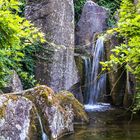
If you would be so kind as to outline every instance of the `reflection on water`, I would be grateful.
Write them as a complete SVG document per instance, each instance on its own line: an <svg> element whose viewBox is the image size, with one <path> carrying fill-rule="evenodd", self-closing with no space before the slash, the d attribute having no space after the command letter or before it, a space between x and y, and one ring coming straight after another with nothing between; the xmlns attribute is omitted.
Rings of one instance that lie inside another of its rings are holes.
<svg viewBox="0 0 140 140"><path fill-rule="evenodd" d="M110 110L103 112L96 111L92 112L88 112L90 119L90 124L88 125L76 125L75 128L75 134L63 137L61 140L140 140L140 118L136 118L128 124L128 123L130 120L130 115L121 116L119 115L124 113L124 111L123 110L117 109L110 109Z"/></svg>

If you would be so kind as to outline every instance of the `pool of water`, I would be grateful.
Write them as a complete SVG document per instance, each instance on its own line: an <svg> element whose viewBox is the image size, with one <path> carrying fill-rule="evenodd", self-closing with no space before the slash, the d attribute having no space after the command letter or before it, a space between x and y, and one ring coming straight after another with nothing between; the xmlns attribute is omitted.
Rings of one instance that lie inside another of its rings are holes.
<svg viewBox="0 0 140 140"><path fill-rule="evenodd" d="M88 114L90 119L90 123L87 125L83 125L79 124L75 125L75 133L72 135L66 136L60 139L61 140L140 140L140 117L138 116L136 117L130 122L131 115L127 113L124 113L125 111L121 109L112 108L109 106L105 104L97 104L97 109L94 105L93 107L86 106L87 112ZM103 107L109 107L108 110L105 108ZM99 109L103 108L102 109L102 110Z"/></svg>

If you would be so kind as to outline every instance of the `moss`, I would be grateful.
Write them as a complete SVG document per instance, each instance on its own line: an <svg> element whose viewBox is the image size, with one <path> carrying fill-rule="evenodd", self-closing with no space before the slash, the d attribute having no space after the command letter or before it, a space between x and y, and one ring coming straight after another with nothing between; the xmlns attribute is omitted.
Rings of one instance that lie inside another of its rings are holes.
<svg viewBox="0 0 140 140"><path fill-rule="evenodd" d="M2 117L3 119L5 115L4 115L6 111L6 106L4 104L1 108L0 106L0 120Z"/></svg>
<svg viewBox="0 0 140 140"><path fill-rule="evenodd" d="M50 108L52 107L56 107L60 112L61 113L65 115L67 112L66 106L71 106L73 110L75 118L78 120L88 122L88 119L83 107L75 98L71 93L67 91L63 91L58 94L55 94L52 89L46 86L39 86L25 91L20 92L22 93L20 95L18 92L17 96L15 92L15 94L4 95L5 99L6 100L2 102L3 106L0 109L0 118L4 117L5 116L6 106L9 99L12 99L12 101L15 101L21 98L22 96L28 99L33 103L37 111L41 118L42 123L44 128L44 130L51 139L51 132L49 119L51 119L48 115L47 110L50 111L54 108ZM38 128L38 122L36 118L35 117L36 112L34 111L35 109L33 109L31 113L31 120L30 125L31 137L39 137L40 139L40 128ZM67 115L63 117L65 118L67 122ZM36 132L37 134L33 133Z"/></svg>
<svg viewBox="0 0 140 140"><path fill-rule="evenodd" d="M36 112L35 108L36 109L34 106L33 108L30 113L31 113L30 118L31 116L30 121L31 119L30 124L30 130L29 135L30 133L29 137L30 139L37 140L41 140L41 136L42 134L41 133L39 121L37 116Z"/></svg>
<svg viewBox="0 0 140 140"><path fill-rule="evenodd" d="M18 97L16 95L10 96L12 95L5 95L6 99L6 101L4 98L4 101L1 101L3 105L0 107L0 118L4 118L6 112L7 104L10 98L11 99L15 101L16 100L17 102ZM2 95L2 97L3 97L3 96Z"/></svg>
<svg viewBox="0 0 140 140"><path fill-rule="evenodd" d="M81 120L87 122L88 122L88 118L87 115L84 110L84 106L80 103L79 102L74 96L73 94L67 91L63 91L59 92L57 95L56 93L56 97L59 101L61 106L64 107L67 105L70 105L71 104L73 109L74 115L77 120Z"/></svg>
<svg viewBox="0 0 140 140"><path fill-rule="evenodd" d="M83 79L84 75L83 77L84 67L84 65L83 60L81 56L75 56L75 58L76 66L77 66L80 77L82 79ZM82 80L80 80L82 81L84 80Z"/></svg>
<svg viewBox="0 0 140 140"><path fill-rule="evenodd" d="M41 120L44 127L44 131L46 132L49 137L51 137L50 134L51 136L51 132L49 127L48 116L46 116L44 112L46 111L44 110L46 107L50 107L56 104L57 101L56 100L54 92L52 89L46 86L39 86L37 87L36 87L31 91L26 92L24 96L33 102L36 108L36 110L41 117Z"/></svg>

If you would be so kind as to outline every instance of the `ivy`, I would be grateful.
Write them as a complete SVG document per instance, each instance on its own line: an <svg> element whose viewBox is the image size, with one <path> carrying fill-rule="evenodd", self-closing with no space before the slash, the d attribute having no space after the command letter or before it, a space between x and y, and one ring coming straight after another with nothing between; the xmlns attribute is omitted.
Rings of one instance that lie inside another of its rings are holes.
<svg viewBox="0 0 140 140"><path fill-rule="evenodd" d="M33 26L35 25L32 24L24 18L19 16L20 8L20 6L23 4L17 0L0 0L0 88L6 85L8 78L7 79L8 75L12 72L10 71L13 70L17 71L17 72L24 82L26 86L28 82L28 87L34 85L35 82L32 73L33 75L32 68L34 64L33 59L34 58L27 57L27 54L32 56L35 51L36 51L36 47L40 45L39 44L44 42L44 34L40 33L38 29Z"/></svg>

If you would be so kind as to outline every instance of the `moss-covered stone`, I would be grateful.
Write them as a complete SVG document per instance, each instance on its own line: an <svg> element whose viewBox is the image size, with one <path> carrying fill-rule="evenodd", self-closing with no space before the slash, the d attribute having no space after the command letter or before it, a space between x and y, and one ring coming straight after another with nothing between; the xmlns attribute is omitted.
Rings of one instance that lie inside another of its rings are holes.
<svg viewBox="0 0 140 140"><path fill-rule="evenodd" d="M41 133L42 131L46 133L49 137L51 139L55 139L64 135L71 133L75 132L74 131L73 125L74 117L80 120L88 122L88 119L84 111L84 109L82 105L76 100L72 94L66 91L58 94L54 94L53 90L46 86L39 86L25 91L20 92L2 95L0 97L0 136L5 137L10 136L11 140L14 140L15 136L20 138L18 139L21 140L20 135L22 135L28 139L35 139L39 140L41 137ZM41 119L43 130L41 129L40 125L39 118L41 118ZM13 121L15 123L13 124L9 124L9 119ZM8 133L5 133L5 130L8 126ZM20 130L16 129L20 128ZM40 117L38 117L39 114ZM26 130L26 135L25 133Z"/></svg>
<svg viewBox="0 0 140 140"><path fill-rule="evenodd" d="M20 139L18 140L25 139L30 139L39 140L40 137L39 137L37 129L34 129L30 126L36 126L33 128L37 127L39 125L35 125L35 116L31 115L33 111L33 103L26 98L21 96L11 95L1 95L0 98L0 139L6 140L8 139L15 140L15 138ZM35 138L37 139L34 139Z"/></svg>
<svg viewBox="0 0 140 140"><path fill-rule="evenodd" d="M74 96L73 94L67 91L63 91L59 92L56 96L56 97L59 101L61 106L64 107L67 105L72 105L73 110L75 118L82 121L87 122L88 122L88 118L87 115L84 110L84 106L80 103L78 101Z"/></svg>

